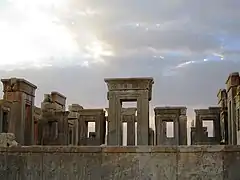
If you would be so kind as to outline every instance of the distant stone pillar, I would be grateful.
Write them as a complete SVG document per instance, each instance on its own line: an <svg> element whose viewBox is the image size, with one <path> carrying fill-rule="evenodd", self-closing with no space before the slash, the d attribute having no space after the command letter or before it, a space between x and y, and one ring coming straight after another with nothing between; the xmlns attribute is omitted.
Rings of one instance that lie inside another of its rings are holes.
<svg viewBox="0 0 240 180"><path fill-rule="evenodd" d="M186 110L187 110L186 108L182 108L180 112L179 121L179 145L187 145L187 119Z"/></svg>
<svg viewBox="0 0 240 180"><path fill-rule="evenodd" d="M151 146L155 145L154 140L154 130L151 128L149 128L149 143L150 141L149 145L153 145Z"/></svg>
<svg viewBox="0 0 240 180"><path fill-rule="evenodd" d="M56 112L57 114L58 119L59 119L57 124L58 130L58 144L61 145L68 145L68 138L69 134L68 123L68 118L69 112L65 111L63 112Z"/></svg>
<svg viewBox="0 0 240 180"><path fill-rule="evenodd" d="M8 133L10 129L10 125L12 124L11 119L11 111L12 103L8 101L2 100L0 100L0 133Z"/></svg>
<svg viewBox="0 0 240 180"><path fill-rule="evenodd" d="M80 113L78 112L84 108L78 104L73 104L68 106L70 107L68 108L70 112L68 117L68 121L72 123L73 127L73 132L72 130L73 138L73 145L78 145L78 137L79 139L78 135L79 137L78 132L79 130L78 129L79 127L78 120Z"/></svg>
<svg viewBox="0 0 240 180"><path fill-rule="evenodd" d="M237 86L240 84L240 80L239 73L237 72L233 72L235 73L230 74L226 82L227 86L227 92L228 110L228 140L229 144L234 145L238 144L237 143L237 137L236 120L236 103L235 98L237 90Z"/></svg>
<svg viewBox="0 0 240 180"><path fill-rule="evenodd" d="M235 111L236 117L236 123L237 139L237 145L240 145L240 84L237 88L237 92L235 97L236 107L236 113Z"/></svg>
<svg viewBox="0 0 240 180"><path fill-rule="evenodd" d="M220 89L217 96L218 98L218 104L220 108L220 121L221 137L221 144L229 144L228 141L229 140L228 135L229 134L228 131L228 110L227 103L228 105L227 98L227 94L226 89Z"/></svg>
<svg viewBox="0 0 240 180"><path fill-rule="evenodd" d="M140 94L141 94L139 98L137 100L137 144L140 145L149 145L149 111L149 107L148 90L141 90Z"/></svg>
<svg viewBox="0 0 240 180"><path fill-rule="evenodd" d="M34 109L35 91L37 87L29 82L23 79L12 78L10 79L3 79L1 80L3 84L3 90L4 94L3 99L8 101L13 102L12 114L12 118L18 117L18 119L12 121L16 122L15 126L16 126L14 134L16 135L16 138L19 143L23 145L33 145L34 143Z"/></svg>
<svg viewBox="0 0 240 180"><path fill-rule="evenodd" d="M107 82L108 90L109 109L108 114L108 145L115 145L122 146L122 128L121 130L122 125L121 114L122 102L129 101L137 101L137 124L138 122L137 131L137 145L149 145L149 105L149 101L151 100L152 92L152 85L154 82L152 78L117 78L115 79L105 79L106 84Z"/></svg>
<svg viewBox="0 0 240 180"><path fill-rule="evenodd" d="M78 145L84 146L82 145L87 145L87 139L88 133L87 135L88 131L88 125L83 116L79 116L78 127L78 131L79 135L78 140Z"/></svg>
<svg viewBox="0 0 240 180"><path fill-rule="evenodd" d="M122 108L121 117L122 115L122 122L126 122L127 124L127 146L134 146L135 144L135 122L137 122L136 114L137 110L137 108Z"/></svg>

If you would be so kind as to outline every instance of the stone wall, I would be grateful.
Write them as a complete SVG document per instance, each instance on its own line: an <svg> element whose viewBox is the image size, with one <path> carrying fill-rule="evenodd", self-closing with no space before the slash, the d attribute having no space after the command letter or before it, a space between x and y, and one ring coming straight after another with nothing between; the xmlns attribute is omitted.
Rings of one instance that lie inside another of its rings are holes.
<svg viewBox="0 0 240 180"><path fill-rule="evenodd" d="M131 180L136 179L143 180L147 179L156 180L162 180L167 179L172 180L201 179L222 180L220 179L233 180L238 180L240 176L240 146L199 146L159 147L158 146L152 147L143 146L141 147L46 147L35 146L31 147L22 147L0 148L0 179L3 180L91 180L116 180Z"/></svg>

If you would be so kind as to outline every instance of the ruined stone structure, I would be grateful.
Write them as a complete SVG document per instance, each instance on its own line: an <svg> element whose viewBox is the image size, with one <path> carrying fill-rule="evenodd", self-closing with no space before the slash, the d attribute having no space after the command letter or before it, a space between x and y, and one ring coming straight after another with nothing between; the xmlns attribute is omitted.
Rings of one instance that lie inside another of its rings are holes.
<svg viewBox="0 0 240 180"><path fill-rule="evenodd" d="M41 107L34 106L36 86L25 80L16 78L2 79L4 96L0 103L0 179L12 180L19 179L95 179L170 179L184 180L189 179L225 179L230 180L239 179L240 175L238 170L240 150L238 146L232 146L240 143L240 78L238 73L231 73L228 78L226 90L221 88L218 93L218 107L210 107L206 109L195 109L196 119L191 124L191 146L178 146L187 144L187 124L186 107L154 107L155 117L155 129L149 127L149 102L152 98L152 87L154 83L153 78L125 78L105 79L108 89L107 97L110 105L106 110L109 116L105 116L105 109L84 109L80 104L72 104L66 111L66 97L58 92L53 92L45 95ZM208 128L204 126L204 121L213 121L213 137L209 137ZM122 102L137 101L137 108L122 108ZM127 146L123 148L123 123L127 123ZM167 137L167 130L169 121L173 124L173 137ZM90 133L88 129L89 123L95 123L95 130Z"/></svg>
<svg viewBox="0 0 240 180"><path fill-rule="evenodd" d="M187 108L185 107L157 107L153 110L155 111L155 115L156 135L156 145L187 145L187 119L186 112ZM166 131L168 122L172 122L173 124L173 137L167 137Z"/></svg>
<svg viewBox="0 0 240 180"><path fill-rule="evenodd" d="M97 146L104 144L105 142L106 124L105 113L103 109L83 109L79 111L78 128L78 136L79 142L78 140L78 145L99 145ZM94 122L95 124L95 132L92 132L88 134L88 123L90 122Z"/></svg>
<svg viewBox="0 0 240 180"><path fill-rule="evenodd" d="M220 108L218 107L210 107L207 109L197 109L195 110L196 116L196 126L191 128L192 133L191 134L192 144L220 144L221 140L220 120ZM203 125L203 121L212 121L213 123L213 137L208 137L207 127L204 127Z"/></svg>
<svg viewBox="0 0 240 180"><path fill-rule="evenodd" d="M18 142L23 145L30 145L34 144L34 120L33 122L34 111L35 89L36 91L37 87L29 82L23 79L12 78L10 79L2 79L4 96L3 97L3 101L9 101L12 103L11 108L11 119L9 123L9 128L8 132L15 134L17 142Z"/></svg>
<svg viewBox="0 0 240 180"><path fill-rule="evenodd" d="M41 105L42 110L38 125L38 144L41 145L68 145L69 126L68 122L68 118L69 112L65 111L65 107L66 97L57 92L53 92L50 94L45 94L44 96L44 100Z"/></svg>
<svg viewBox="0 0 240 180"><path fill-rule="evenodd" d="M122 145L122 129L121 114L122 102L127 101L137 101L137 145L149 145L149 102L152 96L152 85L154 82L152 78L118 78L114 79L104 79L108 87L108 94L107 96L109 101L108 124L108 145Z"/></svg>

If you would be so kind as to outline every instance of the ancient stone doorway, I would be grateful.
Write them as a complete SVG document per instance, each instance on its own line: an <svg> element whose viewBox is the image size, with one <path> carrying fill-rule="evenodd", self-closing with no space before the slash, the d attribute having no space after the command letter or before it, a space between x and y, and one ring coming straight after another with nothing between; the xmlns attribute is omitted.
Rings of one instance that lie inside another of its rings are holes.
<svg viewBox="0 0 240 180"><path fill-rule="evenodd" d="M151 100L152 92L152 84L154 83L153 78L117 78L113 79L105 79L106 84L107 82L108 90L109 109L108 114L108 145L117 145L122 146L122 120L121 116L122 106L123 102L137 102L137 145L149 145L149 101Z"/></svg>

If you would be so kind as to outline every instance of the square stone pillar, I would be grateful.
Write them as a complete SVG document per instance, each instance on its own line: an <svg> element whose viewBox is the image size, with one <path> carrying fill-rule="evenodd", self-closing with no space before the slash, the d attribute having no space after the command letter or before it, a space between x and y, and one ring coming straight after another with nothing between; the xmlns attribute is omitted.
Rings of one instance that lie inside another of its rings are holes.
<svg viewBox="0 0 240 180"><path fill-rule="evenodd" d="M149 141L150 143L148 144L152 146L155 145L154 140L154 130L151 128L149 128Z"/></svg>
<svg viewBox="0 0 240 180"><path fill-rule="evenodd" d="M1 80L3 84L3 90L4 94L3 99L7 101L13 102L12 115L13 120L16 116L18 119L12 121L16 123L15 126L18 127L13 130L16 132L11 132L16 135L16 139L20 144L25 145L33 145L34 143L34 109L35 91L37 87L31 83L23 79L12 78L10 79L3 79Z"/></svg>
<svg viewBox="0 0 240 180"><path fill-rule="evenodd" d="M107 82L108 90L109 109L108 112L108 145L113 145L122 146L122 123L121 114L122 102L137 101L137 145L149 145L149 138L148 140L149 134L149 101L151 100L152 92L152 84L154 83L153 78L116 78L114 79L105 79L106 84Z"/></svg>
<svg viewBox="0 0 240 180"><path fill-rule="evenodd" d="M69 108L70 114L69 112L68 121L72 124L73 128L72 126L73 141L73 145L78 145L78 135L79 137L78 129L79 125L78 123L79 115L81 114L78 112L84 108L78 104L71 104L73 105L69 105L68 110Z"/></svg>
<svg viewBox="0 0 240 180"><path fill-rule="evenodd" d="M237 88L237 93L235 97L236 107L236 113L235 111L236 117L236 123L237 139L237 145L240 145L240 84Z"/></svg>
<svg viewBox="0 0 240 180"><path fill-rule="evenodd" d="M127 124L127 146L135 146L135 122L137 122L136 114L137 110L137 108L122 108L121 116L123 124L125 121Z"/></svg>
<svg viewBox="0 0 240 180"><path fill-rule="evenodd" d="M34 145L38 144L38 128L39 120L41 116L41 108L39 108L35 106L34 109Z"/></svg>
<svg viewBox="0 0 240 180"><path fill-rule="evenodd" d="M228 112L227 103L228 105L227 97L227 93L225 89L220 89L217 96L218 98L218 104L220 108L220 121L221 137L221 144L228 144L228 139L229 141L228 134L229 134L228 131Z"/></svg>
<svg viewBox="0 0 240 180"><path fill-rule="evenodd" d="M121 112L121 104L120 100L114 92L109 92L108 95L109 103L109 107L111 107L108 111L108 137L107 144L110 145L122 145L122 129Z"/></svg>
<svg viewBox="0 0 240 180"><path fill-rule="evenodd" d="M140 93L140 95L137 100L137 144L140 145L149 145L149 138L149 107L148 90L141 90Z"/></svg>
<svg viewBox="0 0 240 180"><path fill-rule="evenodd" d="M237 136L236 119L236 103L235 98L237 91L237 86L240 85L240 80L239 73L237 72L233 72L235 73L230 74L226 82L227 88L227 92L228 110L228 140L229 144L234 145L238 144L237 143Z"/></svg>

